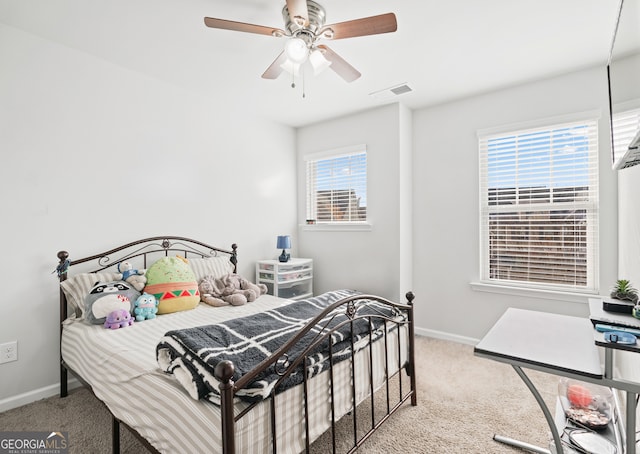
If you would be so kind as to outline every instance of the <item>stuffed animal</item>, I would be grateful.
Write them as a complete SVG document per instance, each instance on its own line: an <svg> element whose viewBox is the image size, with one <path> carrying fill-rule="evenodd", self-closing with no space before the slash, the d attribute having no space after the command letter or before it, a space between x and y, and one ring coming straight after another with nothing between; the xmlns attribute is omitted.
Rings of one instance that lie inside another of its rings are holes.
<svg viewBox="0 0 640 454"><path fill-rule="evenodd" d="M147 281L145 274L145 270L140 270L134 269L132 263L125 261L118 264L118 272L122 274L121 280L125 281L134 287L137 291L142 291Z"/></svg>
<svg viewBox="0 0 640 454"><path fill-rule="evenodd" d="M159 301L152 295L145 292L137 298L134 304L134 312L136 321L142 321L155 318L158 310Z"/></svg>
<svg viewBox="0 0 640 454"><path fill-rule="evenodd" d="M159 301L158 310L158 315L193 309L200 303L200 294L198 288L198 283L193 271L184 258L176 256L170 257L163 257L159 259L148 268L146 272L147 282L144 291L152 295Z"/></svg>
<svg viewBox="0 0 640 454"><path fill-rule="evenodd" d="M112 281L108 282L96 282L84 300L84 304L85 322L92 324L104 324L107 316L112 312L121 309L130 312L133 310L133 302L140 296L140 292L136 290L129 284L123 281Z"/></svg>
<svg viewBox="0 0 640 454"><path fill-rule="evenodd" d="M113 311L107 315L104 327L110 329L116 329L129 326L133 324L134 320L131 315L127 310L121 309Z"/></svg>
<svg viewBox="0 0 640 454"><path fill-rule="evenodd" d="M236 306L255 301L261 295L267 293L267 288L265 284L254 284L241 276L234 273L230 273L219 278L210 275L206 276L200 281L199 288L202 302L217 307L231 304Z"/></svg>

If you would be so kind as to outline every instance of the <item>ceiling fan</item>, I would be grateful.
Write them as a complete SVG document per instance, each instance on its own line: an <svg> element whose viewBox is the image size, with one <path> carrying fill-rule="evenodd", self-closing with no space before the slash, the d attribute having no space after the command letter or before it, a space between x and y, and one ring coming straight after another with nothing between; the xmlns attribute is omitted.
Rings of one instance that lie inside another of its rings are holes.
<svg viewBox="0 0 640 454"><path fill-rule="evenodd" d="M389 13L332 24L325 25L326 16L324 8L313 0L287 0L282 12L285 25L283 29L215 18L205 17L204 22L207 27L288 38L284 49L280 54L261 76L266 79L275 79L285 70L293 74L298 74L300 66L308 60L317 74L328 66L346 81L350 82L359 78L362 74L328 47L318 43L321 39L333 40L392 32L397 31L397 22L394 13Z"/></svg>

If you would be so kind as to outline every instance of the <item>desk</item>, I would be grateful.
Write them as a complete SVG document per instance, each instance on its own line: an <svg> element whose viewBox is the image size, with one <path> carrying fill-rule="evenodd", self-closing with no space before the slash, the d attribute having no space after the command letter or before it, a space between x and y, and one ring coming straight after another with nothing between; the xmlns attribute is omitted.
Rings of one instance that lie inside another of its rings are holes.
<svg viewBox="0 0 640 454"><path fill-rule="evenodd" d="M540 406L552 432L557 453L564 452L554 419L541 396L522 368L526 368L622 390L627 394L626 405L633 410L626 412L626 454L635 454L635 400L640 391L640 384L613 378L613 369L612 350L605 347L605 366L603 370L594 336L598 334L589 319L584 318L509 308L474 349L474 355L510 364L529 388ZM506 443L543 453L550 451L541 449L532 449L531 445L511 440Z"/></svg>

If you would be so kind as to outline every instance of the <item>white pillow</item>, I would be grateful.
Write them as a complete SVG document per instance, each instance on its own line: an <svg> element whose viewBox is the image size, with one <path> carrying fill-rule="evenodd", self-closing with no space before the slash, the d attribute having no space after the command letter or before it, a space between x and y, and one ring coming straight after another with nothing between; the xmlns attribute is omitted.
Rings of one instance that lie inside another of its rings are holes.
<svg viewBox="0 0 640 454"><path fill-rule="evenodd" d="M101 272L99 273L83 273L75 275L61 282L60 285L66 297L67 301L75 312L80 315L79 318L84 320L84 303L85 297L89 294L92 287L98 282L107 282L121 279L122 274L111 272Z"/></svg>
<svg viewBox="0 0 640 454"><path fill-rule="evenodd" d="M196 277L196 281L199 283L202 278L206 276L211 275L217 278L232 273L234 269L234 265L229 261L229 256L223 256L206 258L189 258L188 262Z"/></svg>

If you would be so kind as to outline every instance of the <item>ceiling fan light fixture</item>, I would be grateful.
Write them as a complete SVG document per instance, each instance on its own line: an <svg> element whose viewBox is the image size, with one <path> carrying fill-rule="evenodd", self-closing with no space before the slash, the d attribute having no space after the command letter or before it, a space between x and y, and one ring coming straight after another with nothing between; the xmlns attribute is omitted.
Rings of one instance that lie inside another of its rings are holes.
<svg viewBox="0 0 640 454"><path fill-rule="evenodd" d="M309 61L313 67L314 73L316 76L324 71L331 66L331 62L324 57L323 53L318 49L314 49L309 55Z"/></svg>
<svg viewBox="0 0 640 454"><path fill-rule="evenodd" d="M285 70L294 74L301 73L301 67L309 60L313 60L311 64L316 75L328 67L346 82L352 82L360 77L361 73L327 46L317 42L322 39L342 39L395 32L397 28L397 19L393 12L355 19L327 25L325 9L314 0L286 0L282 13L284 24L284 29L205 16L204 22L207 27L218 29L265 35L281 38L286 37L283 50L262 75L263 79L275 79ZM318 49L320 53L310 56Z"/></svg>
<svg viewBox="0 0 640 454"><path fill-rule="evenodd" d="M285 53L287 57L291 62L295 63L300 64L304 63L307 59L309 54L309 50L307 44L303 39L296 37L287 40L285 44Z"/></svg>

